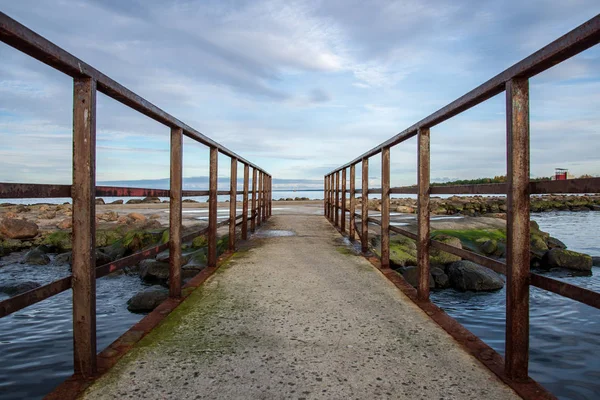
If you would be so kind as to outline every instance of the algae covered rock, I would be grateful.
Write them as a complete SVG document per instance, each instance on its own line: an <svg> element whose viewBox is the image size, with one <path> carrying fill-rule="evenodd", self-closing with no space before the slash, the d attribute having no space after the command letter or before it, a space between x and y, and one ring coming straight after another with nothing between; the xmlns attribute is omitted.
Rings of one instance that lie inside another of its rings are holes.
<svg viewBox="0 0 600 400"><path fill-rule="evenodd" d="M501 289L504 285L504 281L499 274L485 267L469 261L464 260L452 263L448 268L448 274L451 286L460 291L492 291Z"/></svg>
<svg viewBox="0 0 600 400"><path fill-rule="evenodd" d="M579 271L591 271L593 262L592 261L592 257L586 254L580 253L573 251L558 248L554 248L545 253L542 259L542 267L549 269L552 268L562 268Z"/></svg>
<svg viewBox="0 0 600 400"><path fill-rule="evenodd" d="M415 266L417 265L416 254L416 244L413 240L403 236L400 235L394 236L390 239L390 262L393 267L402 267Z"/></svg>
<svg viewBox="0 0 600 400"><path fill-rule="evenodd" d="M430 264L449 264L461 260L461 257L460 257L434 248L430 248ZM446 235L438 235L434 238L436 240L454 247L462 250L462 245L460 239L452 236Z"/></svg>

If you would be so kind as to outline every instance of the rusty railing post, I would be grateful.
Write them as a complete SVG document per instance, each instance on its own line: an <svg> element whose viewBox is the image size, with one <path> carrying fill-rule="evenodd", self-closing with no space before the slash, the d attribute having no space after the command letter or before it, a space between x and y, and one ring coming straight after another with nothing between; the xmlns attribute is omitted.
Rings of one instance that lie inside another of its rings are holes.
<svg viewBox="0 0 600 400"><path fill-rule="evenodd" d="M355 183L355 164L350 165L350 208L349 212L350 216L349 223L349 239L354 242L355 239L355 211L356 205L355 190L356 192Z"/></svg>
<svg viewBox="0 0 600 400"><path fill-rule="evenodd" d="M324 187L323 191L324 197L324 216L327 217L328 215L328 209L327 188L327 177L325 174L324 179Z"/></svg>
<svg viewBox="0 0 600 400"><path fill-rule="evenodd" d="M269 205L269 216L273 215L272 214L273 192L273 187L272 176L270 176L270 188Z"/></svg>
<svg viewBox="0 0 600 400"><path fill-rule="evenodd" d="M346 178L347 180L346 173L346 169L345 167L342 171L341 186L341 224L340 229L341 227L341 232L344 233L346 229Z"/></svg>
<svg viewBox="0 0 600 400"><path fill-rule="evenodd" d="M430 262L429 255L430 233L430 211L429 207L430 199L430 132L429 128L421 128L418 132L418 190L417 211L418 215L417 236L417 258L418 278L417 297L421 300L428 300L430 292Z"/></svg>
<svg viewBox="0 0 600 400"><path fill-rule="evenodd" d="M175 298L181 297L181 238L182 216L182 143L183 133L181 128L171 128L171 144L170 187L169 220L169 289L170 297Z"/></svg>
<svg viewBox="0 0 600 400"><path fill-rule="evenodd" d="M368 162L368 158L362 158L362 196L361 203L362 207L361 218L361 248L363 253L366 253L368 250L368 169L369 171Z"/></svg>
<svg viewBox="0 0 600 400"><path fill-rule="evenodd" d="M244 172L243 195L243 208L242 227L241 232L242 240L247 240L248 236L247 231L248 233L248 206L249 184L249 168L248 164L244 164Z"/></svg>
<svg viewBox="0 0 600 400"><path fill-rule="evenodd" d="M251 209L251 232L254 233L256 229L256 225L257 217L256 213L257 193L257 169L253 168L252 188Z"/></svg>
<svg viewBox="0 0 600 400"><path fill-rule="evenodd" d="M230 199L229 222L229 236L228 247L230 251L234 251L236 238L235 236L236 232L236 222L237 194L237 159L232 157L231 159L230 180Z"/></svg>
<svg viewBox="0 0 600 400"><path fill-rule="evenodd" d="M329 175L328 176L328 188L329 186L328 195L328 218L330 222L333 222L334 217L333 210L333 175L331 174Z"/></svg>
<svg viewBox="0 0 600 400"><path fill-rule="evenodd" d="M259 184L258 197L257 222L257 224L259 227L262 223L262 209L264 198L263 200L264 184L264 176L263 172L259 171L258 186Z"/></svg>
<svg viewBox="0 0 600 400"><path fill-rule="evenodd" d="M90 78L75 78L74 83L73 108L73 173L72 196L73 203L72 226L73 231L72 248L73 337L74 351L74 372L85 377L93 376L97 372L96 355L96 284L95 261L95 193L96 143L96 82Z"/></svg>
<svg viewBox="0 0 600 400"><path fill-rule="evenodd" d="M208 248L207 263L208 267L216 267L217 259L217 192L218 170L218 151L216 147L210 147L210 161L209 184L209 219L208 242Z"/></svg>
<svg viewBox="0 0 600 400"><path fill-rule="evenodd" d="M340 172L338 171L334 173L335 177L335 186L334 213L335 211L334 218L334 224L337 228L339 225L339 214L340 186Z"/></svg>
<svg viewBox="0 0 600 400"><path fill-rule="evenodd" d="M513 79L506 84L507 118L507 179L508 183L507 198L507 282L505 360L505 371L509 378L521 381L528 378L529 323L530 212L529 183L529 88L528 79Z"/></svg>
<svg viewBox="0 0 600 400"><path fill-rule="evenodd" d="M389 268L390 246L389 234L390 218L390 148L386 147L382 149L382 161L381 165L382 169L381 182L381 259L381 268Z"/></svg>

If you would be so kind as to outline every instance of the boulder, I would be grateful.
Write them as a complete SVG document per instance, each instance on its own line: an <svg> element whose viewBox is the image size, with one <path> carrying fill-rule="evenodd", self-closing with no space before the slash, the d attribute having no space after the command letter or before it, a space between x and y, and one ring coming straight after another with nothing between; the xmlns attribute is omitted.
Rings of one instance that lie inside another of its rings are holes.
<svg viewBox="0 0 600 400"><path fill-rule="evenodd" d="M103 221L110 222L117 221L119 217L118 213L114 211L111 210L99 215L98 216L99 219Z"/></svg>
<svg viewBox="0 0 600 400"><path fill-rule="evenodd" d="M45 265L49 264L51 260L45 253L44 249L40 246L30 250L26 253L24 257L21 261L22 264L39 265Z"/></svg>
<svg viewBox="0 0 600 400"><path fill-rule="evenodd" d="M6 237L12 239L27 239L32 238L38 235L39 231L38 225L32 222L22 219L18 219L4 218L0 223L0 233Z"/></svg>
<svg viewBox="0 0 600 400"><path fill-rule="evenodd" d="M161 202L160 198L153 196L149 196L142 199L142 203L151 203L149 204L157 203L161 203Z"/></svg>
<svg viewBox="0 0 600 400"><path fill-rule="evenodd" d="M433 278L434 283L436 288L448 288L450 285L449 278L448 276L442 268L438 267L431 267L431 275Z"/></svg>
<svg viewBox="0 0 600 400"><path fill-rule="evenodd" d="M566 249L567 247L563 242L556 238L550 236L546 241L547 243L548 248L551 249L555 248Z"/></svg>
<svg viewBox="0 0 600 400"><path fill-rule="evenodd" d="M152 220L156 220L161 218L161 215L159 214L153 214L148 217Z"/></svg>
<svg viewBox="0 0 600 400"><path fill-rule="evenodd" d="M72 263L72 252L68 251L70 252L63 253L56 256L54 260L54 264L60 265L64 264L68 264L71 265Z"/></svg>
<svg viewBox="0 0 600 400"><path fill-rule="evenodd" d="M398 206L395 211L401 213L407 213L411 214L415 212L414 208L408 206L404 206L400 205L402 206Z"/></svg>
<svg viewBox="0 0 600 400"><path fill-rule="evenodd" d="M490 269L467 260L463 260L452 263L447 269L450 283L452 287L460 291L491 291L501 289L504 285L504 280L500 275Z"/></svg>
<svg viewBox="0 0 600 400"><path fill-rule="evenodd" d="M554 248L545 253L542 259L541 266L546 269L555 268L562 268L579 271L591 271L593 262L592 261L592 257L586 254L558 248Z"/></svg>
<svg viewBox="0 0 600 400"><path fill-rule="evenodd" d="M142 260L139 265L140 271L140 278L144 281L148 283L154 283L165 284L169 277L169 263L164 262L160 262L152 259Z"/></svg>
<svg viewBox="0 0 600 400"><path fill-rule="evenodd" d="M408 267L404 267L397 270L402 276L411 286L416 287L418 286L418 268L415 266L410 266ZM433 277L430 272L430 276L429 287L431 288L435 288L435 282Z"/></svg>
<svg viewBox="0 0 600 400"><path fill-rule="evenodd" d="M183 265L182 269L187 270L193 269L198 271L204 269L207 265L207 260L206 253L204 249L193 252L187 255L187 263Z"/></svg>
<svg viewBox="0 0 600 400"><path fill-rule="evenodd" d="M461 257L433 248L430 248L430 260L431 264L442 264L440 265L449 264L461 260ZM462 245L460 239L452 236L446 235L436 235L434 239L441 242L449 245L458 249L462 249Z"/></svg>
<svg viewBox="0 0 600 400"><path fill-rule="evenodd" d="M141 199L131 199L127 201L126 204L139 204L143 203L143 200Z"/></svg>
<svg viewBox="0 0 600 400"><path fill-rule="evenodd" d="M127 215L127 217L135 221L136 222L142 222L146 221L146 217L142 214L140 213L132 212Z"/></svg>
<svg viewBox="0 0 600 400"><path fill-rule="evenodd" d="M47 211L40 213L38 216L39 219L45 219L47 220L56 218L56 214L57 215L55 211Z"/></svg>
<svg viewBox="0 0 600 400"><path fill-rule="evenodd" d="M64 219L57 224L57 228L65 230L73 228L72 227L72 218L68 218Z"/></svg>
<svg viewBox="0 0 600 400"><path fill-rule="evenodd" d="M493 239L489 239L482 243L480 247L481 251L486 255L493 255L498 249L498 244L497 240Z"/></svg>
<svg viewBox="0 0 600 400"><path fill-rule="evenodd" d="M592 258L592 262L593 266L600 266L600 256L593 256Z"/></svg>
<svg viewBox="0 0 600 400"><path fill-rule="evenodd" d="M95 204L98 205L104 205L105 203L104 199L100 198L96 198L95 200Z"/></svg>
<svg viewBox="0 0 600 400"><path fill-rule="evenodd" d="M39 283L31 281L24 281L26 282L21 282L9 284L4 284L0 286L0 292L4 293L10 296L15 296L29 291L37 288L41 286Z"/></svg>
<svg viewBox="0 0 600 400"><path fill-rule="evenodd" d="M127 307L130 312L149 312L153 310L169 297L169 293L168 289L158 286L151 286L136 294L127 301Z"/></svg>
<svg viewBox="0 0 600 400"><path fill-rule="evenodd" d="M192 240L192 247L194 248L198 248L207 247L208 243L207 237L205 235L201 235L196 237Z"/></svg>
<svg viewBox="0 0 600 400"><path fill-rule="evenodd" d="M110 204L115 205L123 204L125 202L121 199L117 199L119 200L116 200L110 203Z"/></svg>

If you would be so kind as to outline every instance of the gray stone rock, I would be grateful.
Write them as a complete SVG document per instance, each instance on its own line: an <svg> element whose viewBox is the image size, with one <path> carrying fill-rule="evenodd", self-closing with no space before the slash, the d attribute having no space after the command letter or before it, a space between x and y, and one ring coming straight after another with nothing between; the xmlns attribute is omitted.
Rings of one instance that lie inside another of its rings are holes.
<svg viewBox="0 0 600 400"><path fill-rule="evenodd" d="M404 267L397 270L402 276L411 286L416 287L418 286L418 268L414 266L407 266L409 267ZM430 272L430 281L429 288L435 288L435 282Z"/></svg>
<svg viewBox="0 0 600 400"><path fill-rule="evenodd" d="M140 271L139 273L142 280L149 283L157 283L162 284L166 283L169 277L169 264L164 262L160 262L152 259L142 260L139 265Z"/></svg>
<svg viewBox="0 0 600 400"><path fill-rule="evenodd" d="M169 293L168 289L158 286L152 286L136 294L128 300L127 305L128 310L136 313L149 312L153 310L169 297Z"/></svg>
<svg viewBox="0 0 600 400"><path fill-rule="evenodd" d="M566 249L567 247L563 242L556 238L552 237L548 237L547 241L546 241L549 248L550 249L558 248L562 249Z"/></svg>
<svg viewBox="0 0 600 400"><path fill-rule="evenodd" d="M21 261L21 263L25 264L36 265L46 265L50 263L50 259L40 247L36 247L36 248L29 250Z"/></svg>
<svg viewBox="0 0 600 400"><path fill-rule="evenodd" d="M436 267L432 267L431 270L431 275L435 284L435 287L440 289L447 288L450 286L449 278L442 268Z"/></svg>
<svg viewBox="0 0 600 400"><path fill-rule="evenodd" d="M448 273L450 284L452 287L460 291L491 291L501 289L504 285L504 281L500 275L493 271L483 266L477 264L470 261L463 260L452 263L448 268Z"/></svg>
<svg viewBox="0 0 600 400"><path fill-rule="evenodd" d="M38 282L27 281L23 282L9 284L5 284L0 287L0 291L10 296L15 296L37 288L41 286Z"/></svg>
<svg viewBox="0 0 600 400"><path fill-rule="evenodd" d="M592 257L586 254L576 252L564 249L554 248L545 253L542 259L542 267L547 269L554 268L562 268L579 271L591 271L593 262L592 261Z"/></svg>

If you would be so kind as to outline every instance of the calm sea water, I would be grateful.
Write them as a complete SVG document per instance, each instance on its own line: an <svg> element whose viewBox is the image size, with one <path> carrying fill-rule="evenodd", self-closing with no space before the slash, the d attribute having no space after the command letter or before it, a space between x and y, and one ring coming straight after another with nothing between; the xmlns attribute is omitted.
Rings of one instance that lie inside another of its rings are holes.
<svg viewBox="0 0 600 400"><path fill-rule="evenodd" d="M561 399L574 399L579 400L600 398L600 310L591 307L543 290L531 287L530 296L530 375L541 384ZM450 289L433 293L431 297L434 302L498 352L504 355L505 333L505 289L492 293L461 293ZM552 212L532 214L532 219L539 223L540 228L563 241L570 249L600 256L600 212ZM550 273L547 275L596 291L600 291L600 268L594 267L592 277L577 277L564 273Z"/></svg>
<svg viewBox="0 0 600 400"><path fill-rule="evenodd" d="M600 329L600 311L573 301L532 287L531 292L531 338L530 373L535 379L562 399L593 399L600 398ZM72 374L72 311L69 291L0 319L0 399L40 398ZM504 353L504 319L505 291L490 293L461 293L451 290L432 293L432 300L500 353ZM132 294L142 289L143 285L137 276L124 276L99 278L97 286L98 349L103 349L142 317L126 310L126 302ZM600 223L600 212L561 212L536 214L531 217L537 221L542 229L561 239L572 249L600 256L600 242L597 228ZM59 265L29 266L16 263L18 254L0 259L0 284L12 281L32 281L46 283L68 274L68 267ZM595 267L593 277L571 277L566 274L551 274L572 283L600 292L600 269Z"/></svg>

